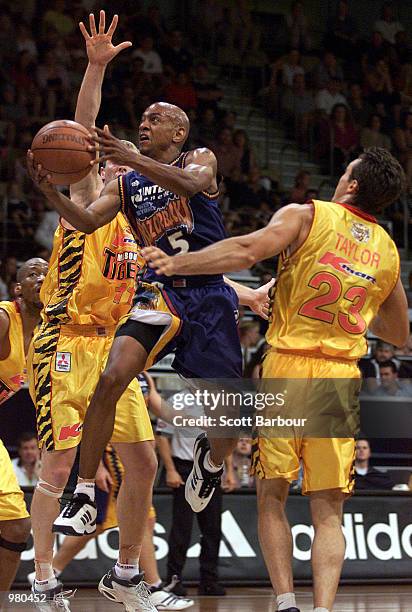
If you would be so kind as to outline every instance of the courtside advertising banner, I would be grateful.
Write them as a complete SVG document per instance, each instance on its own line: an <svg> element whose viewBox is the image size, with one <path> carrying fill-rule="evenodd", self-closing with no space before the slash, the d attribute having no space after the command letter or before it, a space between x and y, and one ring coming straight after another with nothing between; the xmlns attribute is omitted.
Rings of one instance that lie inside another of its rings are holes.
<svg viewBox="0 0 412 612"><path fill-rule="evenodd" d="M410 580L412 563L412 494L402 493L397 495L389 493L380 495L356 495L347 501L344 508L343 528L346 539L346 556L342 576L343 580L359 581L370 580ZM268 576L258 542L255 492L225 494L223 498L222 537L220 548L219 573L222 581L240 583L268 583ZM72 583L76 585L96 584L106 570L114 564L117 558L118 532L114 529L106 532L88 544L64 572L62 578L66 584ZM287 506L287 514L292 527L294 576L299 580L310 580L310 547L314 533L310 518L308 499L298 495L290 495ZM172 506L172 495L168 493L153 495L157 514L154 543L161 576L166 578L167 541L171 526ZM195 526L183 576L186 581L198 581L200 544L199 532ZM23 554L17 578L17 583L24 583L29 572L33 571L34 550L30 539L29 548Z"/></svg>

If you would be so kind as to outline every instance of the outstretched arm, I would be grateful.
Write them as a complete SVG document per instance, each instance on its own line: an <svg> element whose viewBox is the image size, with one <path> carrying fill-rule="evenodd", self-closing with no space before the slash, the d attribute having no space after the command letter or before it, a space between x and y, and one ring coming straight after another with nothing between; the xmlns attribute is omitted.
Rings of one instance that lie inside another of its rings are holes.
<svg viewBox="0 0 412 612"><path fill-rule="evenodd" d="M248 268L258 262L274 256L284 250L290 245L301 242L308 231L308 216L312 214L311 209L304 205L291 204L279 210L272 218L268 226L252 233L242 236L230 238L216 243L199 251L177 255L172 257L168 256L156 247L146 247L142 252L148 263L158 274L170 275L214 274Z"/></svg>
<svg viewBox="0 0 412 612"><path fill-rule="evenodd" d="M115 14L106 33L105 30L105 11L101 10L99 17L99 26L97 32L94 15L89 14L89 21L90 35L83 23L78 24L85 40L88 59L88 65L82 82L77 100L75 115L75 121L83 125L90 131L94 128L96 119L100 109L102 84L107 65L118 53L132 44L129 40L113 47L112 40L118 21L118 16ZM82 181L70 186L70 197L76 204L83 206L97 199L103 187L103 183L98 171L98 165L95 165L90 172Z"/></svg>
<svg viewBox="0 0 412 612"><path fill-rule="evenodd" d="M190 197L199 192L205 190L215 191L217 187L216 183L217 161L215 156L209 149L201 148L189 152L186 160L188 165L182 168L157 161L130 149L120 140L113 136L106 125L104 131L96 127L97 137L93 139L104 150L104 154L95 163L103 162L109 159L114 163L130 167L142 174L161 187L181 196Z"/></svg>
<svg viewBox="0 0 412 612"><path fill-rule="evenodd" d="M55 210L75 228L83 232L88 234L107 224L115 217L121 206L117 180L112 181L106 185L99 198L84 208L75 204L67 197L58 191L50 182L51 176L45 173L40 164L35 165L33 153L29 150L27 156L27 165L29 174L33 181L38 187Z"/></svg>

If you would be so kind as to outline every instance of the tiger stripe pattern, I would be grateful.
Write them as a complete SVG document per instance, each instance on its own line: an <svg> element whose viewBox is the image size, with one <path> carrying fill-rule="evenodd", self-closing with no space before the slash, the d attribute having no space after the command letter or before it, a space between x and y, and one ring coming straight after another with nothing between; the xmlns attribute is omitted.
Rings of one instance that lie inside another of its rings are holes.
<svg viewBox="0 0 412 612"><path fill-rule="evenodd" d="M54 443L51 414L52 385L51 374L60 333L60 325L69 323L70 319L67 309L68 303L72 293L81 276L82 264L86 235L73 230L64 229L58 264L58 289L44 309L44 315L47 319L42 325L33 343L34 356L33 361L33 374L36 399L36 413L38 440L40 448L45 447L47 451L54 450Z"/></svg>
<svg viewBox="0 0 412 612"><path fill-rule="evenodd" d="M110 473L113 483L111 491L111 495L116 499L118 495L122 481L124 470L123 464L121 462L118 455L110 443L105 449L104 458L104 462L106 467Z"/></svg>
<svg viewBox="0 0 412 612"><path fill-rule="evenodd" d="M64 229L62 240L62 245L59 256L58 269L58 290L45 307L44 313L50 322L63 324L71 322L67 310L68 302L75 287L79 281L81 274L86 235L77 231Z"/></svg>
<svg viewBox="0 0 412 612"><path fill-rule="evenodd" d="M38 440L40 449L44 447L48 451L54 450L54 442L51 417L51 399L52 395L51 380L52 363L56 350L60 334L60 325L51 323L43 323L38 334L35 338L33 344L34 357L33 358L33 381L36 398L36 416Z"/></svg>

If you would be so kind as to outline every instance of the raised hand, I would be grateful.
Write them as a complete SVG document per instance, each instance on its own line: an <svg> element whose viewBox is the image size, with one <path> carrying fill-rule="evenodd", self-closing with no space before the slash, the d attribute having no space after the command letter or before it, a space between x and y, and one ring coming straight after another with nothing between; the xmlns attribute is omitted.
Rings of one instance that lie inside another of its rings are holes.
<svg viewBox="0 0 412 612"><path fill-rule="evenodd" d="M117 138L111 133L107 125L105 125L103 130L97 127L94 128L96 135L90 140L97 144L89 145L89 151L94 152L99 151L100 156L90 162L92 165L104 162L110 159L114 164L125 166L132 167L137 158L140 154L137 149Z"/></svg>
<svg viewBox="0 0 412 612"><path fill-rule="evenodd" d="M132 46L132 42L128 41L123 42L115 46L112 43L112 37L116 29L118 21L118 15L114 15L111 23L106 33L105 30L105 11L101 9L99 19L99 29L97 32L95 21L94 14L89 14L90 35L83 22L79 22L79 26L86 43L86 47L89 63L105 66L120 52L124 49Z"/></svg>

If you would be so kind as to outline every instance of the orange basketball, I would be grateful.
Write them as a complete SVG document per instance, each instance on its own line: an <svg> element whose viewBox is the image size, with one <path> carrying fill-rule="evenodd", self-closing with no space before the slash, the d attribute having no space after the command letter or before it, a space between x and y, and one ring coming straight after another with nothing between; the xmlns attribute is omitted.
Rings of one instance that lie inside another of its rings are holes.
<svg viewBox="0 0 412 612"><path fill-rule="evenodd" d="M75 183L83 179L91 170L90 162L94 159L95 155L87 149L91 142L87 139L88 130L79 123L68 120L57 120L44 125L34 137L31 148L34 156L34 164L41 164L44 170L51 174L51 183L58 185L67 185Z"/></svg>

